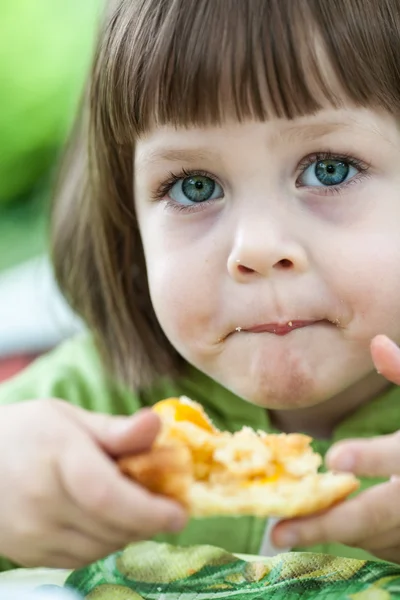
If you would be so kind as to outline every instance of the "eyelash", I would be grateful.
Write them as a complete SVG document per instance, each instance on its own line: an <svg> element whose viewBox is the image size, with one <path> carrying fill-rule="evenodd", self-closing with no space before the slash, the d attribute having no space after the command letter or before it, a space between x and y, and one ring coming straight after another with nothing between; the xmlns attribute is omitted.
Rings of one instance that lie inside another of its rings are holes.
<svg viewBox="0 0 400 600"><path fill-rule="evenodd" d="M299 163L299 173L296 180L296 187L303 187L306 189L311 189L310 187L297 185L297 180L313 163L328 160L343 161L360 172L348 181L331 187L326 187L312 188L315 192L316 188L319 195L324 195L341 194L348 186L356 184L360 176L364 176L368 175L370 169L370 165L364 161L360 160L349 154L344 153L338 154L331 151L324 151L311 154L302 159Z"/></svg>
<svg viewBox="0 0 400 600"><path fill-rule="evenodd" d="M201 176L211 178L223 187L218 178L209 172L202 170L190 170L182 169L181 171L176 173L170 172L170 177L159 185L159 186L152 195L153 201L165 201L166 207L174 210L178 212L183 212L187 213L193 211L197 212L203 210L210 203L216 200L208 200L196 205L182 205L169 198L168 195L174 184L180 180L188 177Z"/></svg>
<svg viewBox="0 0 400 600"><path fill-rule="evenodd" d="M326 160L335 160L345 162L359 171L359 174L353 177L347 182L330 187L312 188L313 190L318 189L318 194L325 195L339 194L350 185L354 184L358 179L358 175L367 175L370 168L369 164L348 154L339 154L329 151L325 151L308 155L299 162L298 167L299 172L296 181L296 187L303 187L307 189L307 186L303 186L297 185L297 180L313 163ZM193 176L202 176L211 178L221 185L221 184L215 176L206 171L200 170L189 170L183 169L176 173L170 172L169 178L160 184L152 195L153 200L158 201L165 200L168 207L178 211L186 212L195 210L198 211L206 207L209 202L214 202L214 200L206 201L200 204L191 206L178 204L167 197L171 189L179 180Z"/></svg>

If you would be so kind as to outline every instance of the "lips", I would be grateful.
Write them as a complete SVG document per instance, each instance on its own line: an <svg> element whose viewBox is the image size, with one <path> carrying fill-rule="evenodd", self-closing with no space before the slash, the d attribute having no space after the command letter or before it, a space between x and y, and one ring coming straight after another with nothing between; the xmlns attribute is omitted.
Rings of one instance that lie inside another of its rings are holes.
<svg viewBox="0 0 400 600"><path fill-rule="evenodd" d="M294 320L283 323L275 323L259 324L246 328L237 327L236 330L237 332L260 333L270 333L281 336L287 335L296 329L304 328L324 321L320 320Z"/></svg>

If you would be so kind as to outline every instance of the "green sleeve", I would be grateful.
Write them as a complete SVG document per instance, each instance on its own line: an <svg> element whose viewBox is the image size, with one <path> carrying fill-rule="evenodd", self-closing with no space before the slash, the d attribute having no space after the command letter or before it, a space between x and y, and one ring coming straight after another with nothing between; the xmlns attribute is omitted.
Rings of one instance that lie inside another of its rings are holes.
<svg viewBox="0 0 400 600"><path fill-rule="evenodd" d="M140 408L140 401L138 396L122 390L114 384L103 369L97 352L91 337L87 335L71 339L64 343L56 349L37 360L20 374L0 385L0 405L35 399L50 398L62 399L88 410L112 414L131 414Z"/></svg>

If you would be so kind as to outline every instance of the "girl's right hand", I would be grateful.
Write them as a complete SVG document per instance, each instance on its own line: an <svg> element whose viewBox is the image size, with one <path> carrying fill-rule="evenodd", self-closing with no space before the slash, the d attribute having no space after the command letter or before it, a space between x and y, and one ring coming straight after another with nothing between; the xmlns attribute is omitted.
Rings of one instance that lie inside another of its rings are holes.
<svg viewBox="0 0 400 600"><path fill-rule="evenodd" d="M0 554L23 566L33 567L38 566L65 568L77 568L114 552L130 542L147 539L158 533L178 531L185 525L186 515L180 506L169 499L153 495L122 475L113 459L126 453L140 452L150 447L159 429L159 419L152 411L144 410L131 417L116 417L88 412L59 400L36 400L0 407Z"/></svg>

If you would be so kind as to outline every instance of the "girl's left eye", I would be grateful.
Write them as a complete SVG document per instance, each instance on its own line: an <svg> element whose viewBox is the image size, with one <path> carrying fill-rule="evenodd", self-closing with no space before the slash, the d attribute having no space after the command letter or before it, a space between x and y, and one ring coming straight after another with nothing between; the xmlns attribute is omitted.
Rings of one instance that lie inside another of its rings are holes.
<svg viewBox="0 0 400 600"><path fill-rule="evenodd" d="M361 171L361 168L357 168L348 161L341 159L330 159L314 160L301 174L297 181L300 186L313 187L327 187L338 186L350 180Z"/></svg>
<svg viewBox="0 0 400 600"><path fill-rule="evenodd" d="M224 195L222 188L213 178L205 175L192 175L179 179L170 187L169 194L170 199L180 205L191 206L211 200L222 198Z"/></svg>

